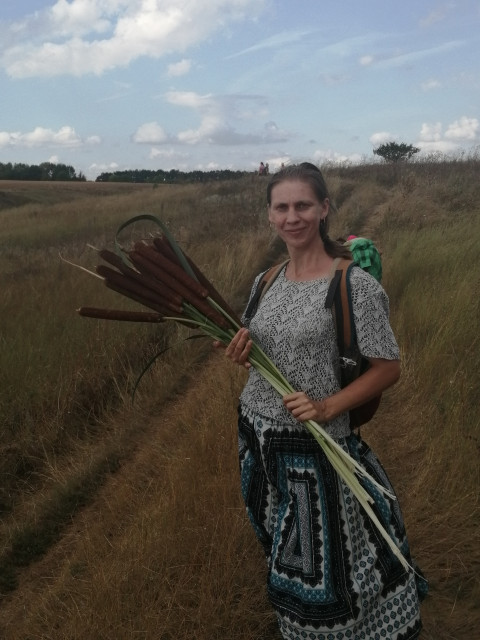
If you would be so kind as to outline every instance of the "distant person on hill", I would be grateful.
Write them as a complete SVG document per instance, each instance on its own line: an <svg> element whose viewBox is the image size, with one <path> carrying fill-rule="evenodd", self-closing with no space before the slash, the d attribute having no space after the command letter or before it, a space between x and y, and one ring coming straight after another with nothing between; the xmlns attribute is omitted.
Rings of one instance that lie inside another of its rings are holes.
<svg viewBox="0 0 480 640"><path fill-rule="evenodd" d="M258 175L264 175L265 173L265 166L263 162L260 162L259 168L258 171Z"/></svg>
<svg viewBox="0 0 480 640"><path fill-rule="evenodd" d="M350 249L354 261L363 269L369 273L379 281L380 283L382 278L382 266L381 255L372 240L354 235L350 235L347 239L346 246Z"/></svg>
<svg viewBox="0 0 480 640"><path fill-rule="evenodd" d="M226 356L250 371L239 402L239 449L242 492L253 528L265 552L268 568L268 594L277 616L284 640L355 640L364 639L413 640L419 637L421 626L419 602L428 585L422 575L404 567L383 539L348 485L342 481L319 444L302 422L316 420L345 452L349 452L377 482L395 494L377 457L360 437L350 429L349 411L393 385L400 375L399 349L390 325L388 299L381 285L360 267L352 266L350 279L357 341L362 355L368 358L371 367L346 388L340 388L340 364L332 312L324 306L335 257L352 258L348 249L328 236L332 205L321 171L309 162L285 167L270 178L267 188L268 221L287 246L289 258L257 306L249 304L240 329L225 350ZM413 564L398 502L365 483L374 501L373 510L409 563ZM297 391L282 397L248 361L253 338ZM250 303L263 276L259 274L254 282Z"/></svg>

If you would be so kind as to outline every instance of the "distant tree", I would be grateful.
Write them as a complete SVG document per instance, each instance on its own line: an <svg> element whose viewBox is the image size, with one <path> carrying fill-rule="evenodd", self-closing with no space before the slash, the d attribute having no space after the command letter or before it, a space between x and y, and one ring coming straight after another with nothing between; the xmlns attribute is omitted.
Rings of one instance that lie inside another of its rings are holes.
<svg viewBox="0 0 480 640"><path fill-rule="evenodd" d="M39 165L42 171L42 175L41 179L44 180L52 180L53 178L54 173L56 165L54 163L48 162L44 162Z"/></svg>
<svg viewBox="0 0 480 640"><path fill-rule="evenodd" d="M409 160L412 156L420 151L420 149L411 145L404 143L389 142L381 145L372 151L373 153L383 158L387 162L395 163Z"/></svg>
<svg viewBox="0 0 480 640"><path fill-rule="evenodd" d="M12 163L0 163L0 179L3 179L7 180L12 178L12 176L13 168Z"/></svg>
<svg viewBox="0 0 480 640"><path fill-rule="evenodd" d="M52 177L52 180L57 181L71 181L76 180L76 174L75 170L72 165L67 165L60 163L54 165Z"/></svg>

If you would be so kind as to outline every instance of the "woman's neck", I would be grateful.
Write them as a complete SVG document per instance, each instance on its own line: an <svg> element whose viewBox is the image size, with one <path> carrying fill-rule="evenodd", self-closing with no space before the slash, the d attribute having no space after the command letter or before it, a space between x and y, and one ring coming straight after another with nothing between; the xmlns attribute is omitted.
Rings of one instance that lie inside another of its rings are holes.
<svg viewBox="0 0 480 640"><path fill-rule="evenodd" d="M306 281L328 276L331 270L333 259L325 251L322 246L322 250L311 253L302 252L297 254L294 252L290 252L290 260L285 271L285 275L288 280L297 281Z"/></svg>

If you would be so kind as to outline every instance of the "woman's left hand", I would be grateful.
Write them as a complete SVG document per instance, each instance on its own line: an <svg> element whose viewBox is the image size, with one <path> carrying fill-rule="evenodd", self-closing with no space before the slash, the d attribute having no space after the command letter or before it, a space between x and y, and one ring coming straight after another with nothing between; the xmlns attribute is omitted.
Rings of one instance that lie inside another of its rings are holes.
<svg viewBox="0 0 480 640"><path fill-rule="evenodd" d="M303 392L294 392L294 393L283 396L283 403L287 410L290 411L295 418L300 421L314 420L320 423L327 422L329 418L327 416L327 405L326 400L315 401L311 399Z"/></svg>

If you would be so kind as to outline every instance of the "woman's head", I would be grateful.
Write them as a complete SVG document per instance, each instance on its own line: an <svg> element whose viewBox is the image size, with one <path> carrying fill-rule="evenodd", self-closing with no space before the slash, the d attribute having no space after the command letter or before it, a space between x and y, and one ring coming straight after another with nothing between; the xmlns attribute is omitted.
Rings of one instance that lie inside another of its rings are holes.
<svg viewBox="0 0 480 640"><path fill-rule="evenodd" d="M350 252L338 242L330 239L328 235L329 225L329 212L333 210L335 213L335 208L332 203L324 177L319 168L310 162L305 162L300 164L292 165L283 168L272 176L267 186L267 203L270 208L272 201L272 193L275 187L285 181L300 181L304 182L310 186L310 188L320 204L328 203L327 215L321 221L319 225L319 233L324 245L326 252L332 257L350 257Z"/></svg>
<svg viewBox="0 0 480 640"><path fill-rule="evenodd" d="M271 197L273 188L278 184L286 180L300 180L308 183L321 204L327 199L330 201L327 185L321 172L316 166L309 162L305 162L300 164L286 166L272 176L267 186L267 204L271 206Z"/></svg>

